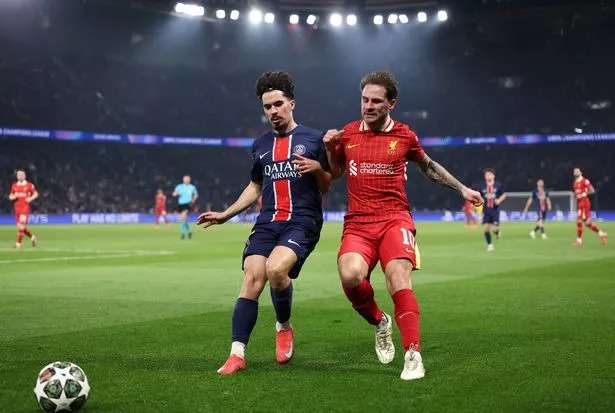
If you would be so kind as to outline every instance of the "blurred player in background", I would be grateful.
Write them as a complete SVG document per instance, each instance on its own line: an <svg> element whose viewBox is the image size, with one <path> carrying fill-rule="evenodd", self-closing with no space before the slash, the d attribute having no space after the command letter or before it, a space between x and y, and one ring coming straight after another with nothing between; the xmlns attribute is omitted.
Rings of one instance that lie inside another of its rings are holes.
<svg viewBox="0 0 615 413"><path fill-rule="evenodd" d="M583 177L581 170L578 167L573 169L573 174L575 179L573 184L573 188L577 201L577 238L573 245L574 246L581 246L582 244L583 222L590 229L598 234L602 244L606 244L607 240L607 234L599 229L596 225L591 222L591 204L588 196L595 193L593 186L587 178Z"/></svg>
<svg viewBox="0 0 615 413"><path fill-rule="evenodd" d="M253 161L250 182L236 202L223 212L204 212L196 222L206 227L215 224L221 224L253 205L262 194L262 207L252 231L245 245L243 256L244 280L232 315L232 340L230 356L217 373L224 375L233 374L246 367L245 352L251 333L257 321L259 298L269 280L271 297L276 316L276 359L279 364L287 363L294 356L294 331L290 323L293 292L292 279L297 278L302 266L318 242L323 221L321 193L329 190L331 179L328 169L322 132L296 124L293 117L294 101L294 82L290 74L283 72L266 72L257 80L256 87L257 96L262 102L264 112L274 129L256 140L252 148Z"/></svg>
<svg viewBox="0 0 615 413"><path fill-rule="evenodd" d="M188 217L191 206L196 200L198 197L198 193L196 187L191 184L191 177L188 175L184 175L182 183L177 185L174 190L173 197L178 197L177 211L180 215L180 221L181 239L184 240L187 235L189 239L192 237L192 232L189 225Z"/></svg>
<svg viewBox="0 0 615 413"><path fill-rule="evenodd" d="M167 198L162 189L158 189L155 198L155 225L158 229L162 218L167 226L169 224L167 216L166 206L166 202Z"/></svg>
<svg viewBox="0 0 615 413"><path fill-rule="evenodd" d="M466 228L469 228L471 224L476 229L478 226L476 215L474 209L475 208L471 201L466 200L464 203L463 210L466 218L466 222L465 224Z"/></svg>
<svg viewBox="0 0 615 413"><path fill-rule="evenodd" d="M486 168L484 171L485 186L480 190L485 201L483 209L483 221L482 219L484 233L487 244L487 251L493 251L494 249L491 233L495 234L496 238L500 239L500 230L499 225L500 215L499 206L506 198L506 194L503 190L500 182L495 181L495 174L494 170L490 168Z"/></svg>
<svg viewBox="0 0 615 413"><path fill-rule="evenodd" d="M529 208L533 202L536 202L537 222L535 228L530 232L530 236L533 240L536 236L536 232L540 230L542 239L547 239L544 226L548 211L551 211L552 207L548 191L544 187L544 179L537 179L536 187L532 192L527 201L523 211L523 215L527 214Z"/></svg>
<svg viewBox="0 0 615 413"><path fill-rule="evenodd" d="M24 170L17 170L16 175L17 180L12 184L8 199L13 200L15 217L17 228L17 240L15 246L18 249L22 247L22 240L24 235L30 238L33 247L35 247L37 243L37 237L28 229L27 225L30 212L30 206L31 202L38 198L39 195L34 185L30 182L26 180L26 174Z"/></svg>
<svg viewBox="0 0 615 413"><path fill-rule="evenodd" d="M381 310L374 298L374 291L370 282L371 272L379 261L385 276L388 291L394 303L395 319L400 332L405 353L401 379L412 380L424 377L425 372L420 351L419 306L412 289L411 272L420 267L420 256L415 240L415 229L406 192L406 165L408 161L415 162L428 179L458 192L467 200L475 204L482 203L481 194L464 186L440 165L429 158L422 149L415 133L406 125L391 119L390 112L395 106L398 92L397 82L389 72L374 72L365 76L360 82L362 119L348 124L341 131L329 130L324 138L333 177L338 178L347 171L348 212L345 216L341 245L338 254L338 267L343 289L352 306L367 322L375 327L375 349L381 363L388 364L394 359L395 351L392 336L392 317Z"/></svg>

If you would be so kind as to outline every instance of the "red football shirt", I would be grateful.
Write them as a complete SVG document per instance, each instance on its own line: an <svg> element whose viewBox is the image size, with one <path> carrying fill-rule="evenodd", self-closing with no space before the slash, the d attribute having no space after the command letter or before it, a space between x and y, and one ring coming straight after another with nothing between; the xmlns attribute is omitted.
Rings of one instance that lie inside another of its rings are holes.
<svg viewBox="0 0 615 413"><path fill-rule="evenodd" d="M30 181L24 181L23 183L15 182L12 184L10 194L16 195L17 197L14 201L14 209L16 213L28 213L30 208L30 204L25 200L29 197L38 192L35 187Z"/></svg>
<svg viewBox="0 0 615 413"><path fill-rule="evenodd" d="M166 205L166 196L163 194L157 194L155 198L155 204L157 209L160 209L165 207Z"/></svg>
<svg viewBox="0 0 615 413"><path fill-rule="evenodd" d="M348 196L349 200L348 211L345 219L362 222L373 222L399 218L408 215L410 208L406 192L406 183L407 179L406 168L407 161L417 162L423 159L425 155L414 132L405 124L390 119L380 132L372 132L363 121L354 121L343 128L342 143L338 145L336 155L340 163L345 164Z"/></svg>
<svg viewBox="0 0 615 413"><path fill-rule="evenodd" d="M573 185L574 192L577 199L578 200L586 198L589 190L592 186L589 180L583 177L580 178L582 179L575 179Z"/></svg>

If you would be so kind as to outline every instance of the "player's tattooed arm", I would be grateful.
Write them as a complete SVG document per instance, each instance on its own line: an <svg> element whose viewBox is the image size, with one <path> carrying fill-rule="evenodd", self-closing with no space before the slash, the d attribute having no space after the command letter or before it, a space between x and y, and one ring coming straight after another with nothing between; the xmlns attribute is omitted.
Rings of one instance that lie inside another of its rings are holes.
<svg viewBox="0 0 615 413"><path fill-rule="evenodd" d="M478 206L484 202L480 193L465 186L445 169L445 168L425 155L422 160L418 161L417 164L422 173L430 180L435 183L459 192L465 200L470 201L473 205Z"/></svg>
<svg viewBox="0 0 615 413"><path fill-rule="evenodd" d="M441 165L425 155L423 159L417 163L418 166L423 175L433 182L453 190L461 192L464 185L452 175Z"/></svg>

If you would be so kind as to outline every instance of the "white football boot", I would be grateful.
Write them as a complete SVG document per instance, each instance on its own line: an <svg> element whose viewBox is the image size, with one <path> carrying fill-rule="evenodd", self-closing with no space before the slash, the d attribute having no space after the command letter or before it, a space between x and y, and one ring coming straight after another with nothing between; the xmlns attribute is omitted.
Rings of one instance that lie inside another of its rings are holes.
<svg viewBox="0 0 615 413"><path fill-rule="evenodd" d="M404 362L404 367L400 377L403 380L414 380L423 378L425 375L425 371L424 366L422 361L422 357L420 353L411 349L405 353Z"/></svg>
<svg viewBox="0 0 615 413"><path fill-rule="evenodd" d="M531 230L529 234L532 239L535 239L536 238L536 234L534 230Z"/></svg>
<svg viewBox="0 0 615 413"><path fill-rule="evenodd" d="M393 361L395 353L395 349L392 338L392 320L390 316L383 312L383 317L380 323L376 328L375 333L375 348L379 361L383 364L387 364Z"/></svg>

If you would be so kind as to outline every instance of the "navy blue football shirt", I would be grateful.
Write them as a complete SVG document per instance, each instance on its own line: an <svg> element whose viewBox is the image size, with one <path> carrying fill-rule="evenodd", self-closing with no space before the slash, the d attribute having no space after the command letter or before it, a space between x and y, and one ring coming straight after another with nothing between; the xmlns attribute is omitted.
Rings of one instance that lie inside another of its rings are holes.
<svg viewBox="0 0 615 413"><path fill-rule="evenodd" d="M253 164L251 174L251 181L262 183L262 208L256 223L279 221L293 221L302 217L307 217L322 221L322 198L317 185L316 178L311 174L301 175L292 163L295 153L302 156L319 161L325 171L329 169L323 140L324 132L299 125L286 135L278 135L271 131L256 139L252 147Z"/></svg>

